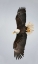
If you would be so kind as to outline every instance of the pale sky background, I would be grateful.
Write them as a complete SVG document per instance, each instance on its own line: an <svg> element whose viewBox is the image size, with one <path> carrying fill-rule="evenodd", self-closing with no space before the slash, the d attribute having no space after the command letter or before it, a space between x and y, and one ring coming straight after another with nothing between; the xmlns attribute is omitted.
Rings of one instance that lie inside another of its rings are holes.
<svg viewBox="0 0 38 64"><path fill-rule="evenodd" d="M0 0L0 64L38 64L38 0ZM13 36L12 32L16 29L16 24L15 17L17 13L17 11L19 7L26 7L27 19L27 24L29 21L32 22L34 25L34 32L32 34L28 35L27 42L26 41L26 45L25 49L26 47L24 57L20 60L16 60L14 57L13 47L13 43L15 39L16 35L14 34Z"/></svg>

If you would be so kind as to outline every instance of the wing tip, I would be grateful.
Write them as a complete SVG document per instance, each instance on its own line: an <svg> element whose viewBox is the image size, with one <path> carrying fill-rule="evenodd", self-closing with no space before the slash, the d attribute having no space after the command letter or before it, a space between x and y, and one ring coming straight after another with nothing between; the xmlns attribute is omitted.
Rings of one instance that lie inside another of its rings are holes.
<svg viewBox="0 0 38 64"><path fill-rule="evenodd" d="M18 58L18 60L24 57L24 53L22 52L14 51L14 57L16 57L16 61Z"/></svg>

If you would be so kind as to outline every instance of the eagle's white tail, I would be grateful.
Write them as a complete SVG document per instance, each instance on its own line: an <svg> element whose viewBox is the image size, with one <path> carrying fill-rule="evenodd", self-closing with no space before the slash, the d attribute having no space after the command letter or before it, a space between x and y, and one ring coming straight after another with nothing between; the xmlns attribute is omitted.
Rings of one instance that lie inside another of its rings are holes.
<svg viewBox="0 0 38 64"><path fill-rule="evenodd" d="M33 28L34 25L30 22L26 25L27 29L26 32L27 34L31 34L34 30L33 31L34 26Z"/></svg>

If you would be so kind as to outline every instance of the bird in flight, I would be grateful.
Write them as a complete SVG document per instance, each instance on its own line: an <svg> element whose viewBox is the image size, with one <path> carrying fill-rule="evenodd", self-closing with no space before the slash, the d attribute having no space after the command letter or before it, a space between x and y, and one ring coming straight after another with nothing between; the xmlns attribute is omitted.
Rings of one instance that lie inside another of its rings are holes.
<svg viewBox="0 0 38 64"><path fill-rule="evenodd" d="M20 8L19 8L17 12L16 19L17 29L13 32L11 33L15 34L16 32L16 38L13 44L14 53L14 57L16 57L16 59L20 59L24 56L24 52L26 43L27 38L27 34L30 34L33 30L33 24L29 22L26 26L26 8L22 7Z"/></svg>

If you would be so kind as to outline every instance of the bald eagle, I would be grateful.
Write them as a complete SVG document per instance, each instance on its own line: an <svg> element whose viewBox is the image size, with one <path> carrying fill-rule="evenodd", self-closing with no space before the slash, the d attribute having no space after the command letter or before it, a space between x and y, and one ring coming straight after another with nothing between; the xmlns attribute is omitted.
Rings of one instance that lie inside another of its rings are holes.
<svg viewBox="0 0 38 64"><path fill-rule="evenodd" d="M17 60L17 58L20 59L24 56L24 52L26 43L27 37L27 33L29 33L33 31L32 29L29 29L33 26L29 24L31 23L29 23L26 27L26 8L22 7L20 8L19 8L17 12L16 19L17 28L13 33L13 34L16 33L16 38L13 44L14 54L14 58L15 56Z"/></svg>

